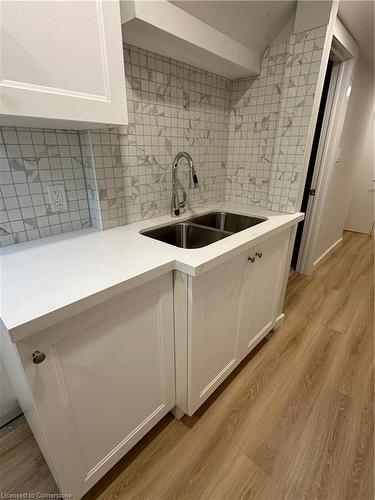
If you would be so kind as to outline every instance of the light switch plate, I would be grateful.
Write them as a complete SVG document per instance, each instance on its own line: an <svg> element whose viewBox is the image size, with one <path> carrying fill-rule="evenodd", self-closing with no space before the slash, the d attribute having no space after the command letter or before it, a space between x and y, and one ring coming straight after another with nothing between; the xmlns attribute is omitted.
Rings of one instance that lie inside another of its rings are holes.
<svg viewBox="0 0 375 500"><path fill-rule="evenodd" d="M65 189L63 185L53 185L47 187L48 192L51 205L52 212L62 212L67 210L67 205L66 194Z"/></svg>

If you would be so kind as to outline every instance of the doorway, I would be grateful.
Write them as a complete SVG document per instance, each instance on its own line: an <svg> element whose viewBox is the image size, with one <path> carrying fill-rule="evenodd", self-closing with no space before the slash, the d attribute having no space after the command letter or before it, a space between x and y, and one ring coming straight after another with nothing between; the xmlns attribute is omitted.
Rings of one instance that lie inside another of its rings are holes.
<svg viewBox="0 0 375 500"><path fill-rule="evenodd" d="M308 275L334 251L342 243L342 238L331 237L331 230L335 231L338 226L331 210L338 207L337 200L340 196L338 189L337 178L340 174L339 169L334 167L338 161L339 145L349 99L355 63L359 50L358 46L339 19L336 19L332 31L330 46L326 46L326 68L321 67L319 98L312 104L318 119L323 90L327 69L331 69L330 81L325 86L328 90L323 114L323 120L320 126L315 125L314 129L308 131L311 146L315 141L315 161L311 156L311 149L302 174L309 179L302 184L297 196L296 208L305 210L305 221L299 232L293 263L297 272ZM320 132L318 137L314 137L317 127ZM305 203L302 209L302 199ZM310 194L311 189L315 190L315 196L314 191Z"/></svg>
<svg viewBox="0 0 375 500"><path fill-rule="evenodd" d="M332 79L334 66L333 53L330 56L327 66L318 115L308 167L301 207L300 211L306 214L305 219L298 224L292 257L291 266L292 270L296 270L299 256L304 228L308 221L308 208L309 202L314 201L309 199L315 196L316 190L313 186L314 177L317 178L319 169L318 158L322 155L318 155L319 149L323 147L329 116L332 110L333 96L333 91L329 92L335 85L334 77Z"/></svg>

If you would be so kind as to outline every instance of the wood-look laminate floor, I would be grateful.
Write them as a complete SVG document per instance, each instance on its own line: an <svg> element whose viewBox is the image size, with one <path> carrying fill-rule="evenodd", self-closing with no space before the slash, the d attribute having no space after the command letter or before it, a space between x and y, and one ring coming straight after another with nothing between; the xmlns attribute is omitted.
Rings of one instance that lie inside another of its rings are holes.
<svg viewBox="0 0 375 500"><path fill-rule="evenodd" d="M373 240L369 236L345 232L343 247L309 277L295 275L288 286L285 324L275 333L264 341L192 418L185 417L179 422L169 415L121 461L85 496L85 500L101 499L164 500L175 499L198 500L338 500L373 500L373 331L374 278L373 273ZM30 477L30 488L35 489L41 461L40 457L26 469L24 458L27 454L16 441L9 449L9 436L5 448L0 438L0 463L22 463L18 479L24 490ZM41 491L55 486L43 476L40 483ZM0 473L0 483L10 479Z"/></svg>

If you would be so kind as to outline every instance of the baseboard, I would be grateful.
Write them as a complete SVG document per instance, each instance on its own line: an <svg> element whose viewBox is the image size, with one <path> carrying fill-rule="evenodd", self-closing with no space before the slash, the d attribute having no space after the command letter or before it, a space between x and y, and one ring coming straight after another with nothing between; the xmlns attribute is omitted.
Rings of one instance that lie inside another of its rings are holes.
<svg viewBox="0 0 375 500"><path fill-rule="evenodd" d="M289 272L288 281L287 279L288 284L295 278L300 274L295 270L293 269Z"/></svg>
<svg viewBox="0 0 375 500"><path fill-rule="evenodd" d="M22 410L18 407L1 417L0 418L0 427L2 427L6 425L6 424L22 414Z"/></svg>
<svg viewBox="0 0 375 500"><path fill-rule="evenodd" d="M176 419L179 420L185 415L185 412L182 410L177 406L173 407L175 408L172 408L171 412Z"/></svg>
<svg viewBox="0 0 375 500"><path fill-rule="evenodd" d="M361 234L369 236L374 236L374 226L373 226L370 232L363 231L354 229L344 229L344 232L349 232L357 234Z"/></svg>
<svg viewBox="0 0 375 500"><path fill-rule="evenodd" d="M343 242L343 238L341 238L330 247L315 261L313 265L314 269L324 262L330 257L332 253L342 246Z"/></svg>
<svg viewBox="0 0 375 500"><path fill-rule="evenodd" d="M276 318L275 323L273 327L273 331L278 329L279 328L280 328L283 323L285 319L285 315L286 314L282 313Z"/></svg>

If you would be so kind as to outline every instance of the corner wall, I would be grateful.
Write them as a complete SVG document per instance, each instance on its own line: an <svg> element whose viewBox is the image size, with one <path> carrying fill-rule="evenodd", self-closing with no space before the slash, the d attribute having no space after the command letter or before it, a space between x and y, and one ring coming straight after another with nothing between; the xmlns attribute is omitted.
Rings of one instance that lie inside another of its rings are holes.
<svg viewBox="0 0 375 500"><path fill-rule="evenodd" d="M227 167L226 199L243 204L253 204L273 210L292 213L296 210L297 197L303 177L303 169L310 122L312 118L313 103L316 92L327 28L322 27L291 35L288 43L278 44L265 53L261 65L260 77L232 82L232 88Z"/></svg>

